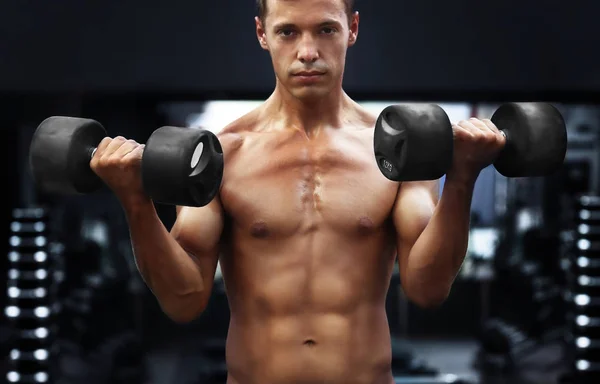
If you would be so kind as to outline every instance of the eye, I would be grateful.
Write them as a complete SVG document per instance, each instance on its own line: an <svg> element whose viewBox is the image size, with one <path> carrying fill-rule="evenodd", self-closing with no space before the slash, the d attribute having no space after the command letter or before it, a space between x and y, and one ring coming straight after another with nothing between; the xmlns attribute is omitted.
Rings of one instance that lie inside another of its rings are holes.
<svg viewBox="0 0 600 384"><path fill-rule="evenodd" d="M324 34L329 35L334 33L338 31L334 28L332 27L325 27L320 31Z"/></svg>
<svg viewBox="0 0 600 384"><path fill-rule="evenodd" d="M277 32L278 35L284 37L291 37L294 33L295 32L291 29L282 29Z"/></svg>

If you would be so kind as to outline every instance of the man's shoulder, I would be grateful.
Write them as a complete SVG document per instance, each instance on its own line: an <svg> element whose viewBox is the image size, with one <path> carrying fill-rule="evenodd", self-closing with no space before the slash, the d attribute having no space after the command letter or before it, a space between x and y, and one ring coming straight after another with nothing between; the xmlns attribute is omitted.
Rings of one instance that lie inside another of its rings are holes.
<svg viewBox="0 0 600 384"><path fill-rule="evenodd" d="M232 121L216 133L225 151L235 150L241 147L248 133L254 132L258 123L257 110L253 110Z"/></svg>
<svg viewBox="0 0 600 384"><path fill-rule="evenodd" d="M358 118L355 124L359 130L373 130L377 121L378 117L374 112L357 103L356 104L356 113Z"/></svg>
<svg viewBox="0 0 600 384"><path fill-rule="evenodd" d="M369 139L373 136L374 130L378 117L372 111L368 110L361 106L358 106L355 112L355 117L351 121L349 125L350 131L355 133L359 137L363 140Z"/></svg>
<svg viewBox="0 0 600 384"><path fill-rule="evenodd" d="M221 129L221 131L217 134L223 136L238 135L246 133L251 132L256 124L255 111L251 111L236 119L231 122Z"/></svg>

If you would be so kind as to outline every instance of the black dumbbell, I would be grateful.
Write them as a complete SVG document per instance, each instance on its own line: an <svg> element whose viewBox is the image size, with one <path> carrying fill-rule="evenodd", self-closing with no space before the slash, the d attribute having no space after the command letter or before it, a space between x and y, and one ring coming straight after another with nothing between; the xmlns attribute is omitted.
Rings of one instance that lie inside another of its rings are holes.
<svg viewBox="0 0 600 384"><path fill-rule="evenodd" d="M448 171L452 163L453 151L453 137L452 126L448 116L440 106L432 104L416 105L395 105L385 108L378 117L374 134L374 147L377 164L384 176L393 181L411 181L439 179ZM506 135L506 145L494 163L496 170L505 177L531 177L546 176L555 172L563 164L567 147L567 137L565 121L558 110L554 106L544 103L507 103L497 109L490 120Z"/></svg>
<svg viewBox="0 0 600 384"><path fill-rule="evenodd" d="M223 170L223 154L219 140L214 134L206 130L165 126L155 130L147 141L143 154L141 168L143 187L148 196L158 203L199 207L208 204L218 192L222 180ZM98 145L107 134L105 128L96 120L72 117L54 116L43 121L36 130L30 145L29 160L30 168L36 187L45 193L76 194L88 194L101 188L103 184L101 180L90 168L90 161Z"/></svg>

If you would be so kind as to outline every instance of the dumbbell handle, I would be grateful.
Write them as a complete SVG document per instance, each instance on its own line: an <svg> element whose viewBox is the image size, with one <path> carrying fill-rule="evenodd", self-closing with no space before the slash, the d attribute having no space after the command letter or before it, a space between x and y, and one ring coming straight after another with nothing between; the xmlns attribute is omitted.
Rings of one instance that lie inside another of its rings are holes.
<svg viewBox="0 0 600 384"><path fill-rule="evenodd" d="M90 153L90 161L93 158L98 148L96 147L92 148L91 147L89 151Z"/></svg>
<svg viewBox="0 0 600 384"><path fill-rule="evenodd" d="M193 157L193 165L195 166L200 160L200 156L201 156L203 152L201 149L200 151L196 151L196 152ZM89 154L90 161L94 156L98 148L99 147L92 147L94 148L90 148L89 150L90 156Z"/></svg>

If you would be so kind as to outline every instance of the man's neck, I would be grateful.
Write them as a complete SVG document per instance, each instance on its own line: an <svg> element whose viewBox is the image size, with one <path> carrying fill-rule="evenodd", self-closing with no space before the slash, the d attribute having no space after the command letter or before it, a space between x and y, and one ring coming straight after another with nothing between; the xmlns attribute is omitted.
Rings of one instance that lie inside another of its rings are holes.
<svg viewBox="0 0 600 384"><path fill-rule="evenodd" d="M278 85L273 93L267 102L269 113L273 113L279 116L284 127L294 129L305 132L308 137L318 134L321 129L329 127L341 127L344 120L344 111L348 109L352 103L350 99L341 87L324 97L312 100L301 100L295 97Z"/></svg>

